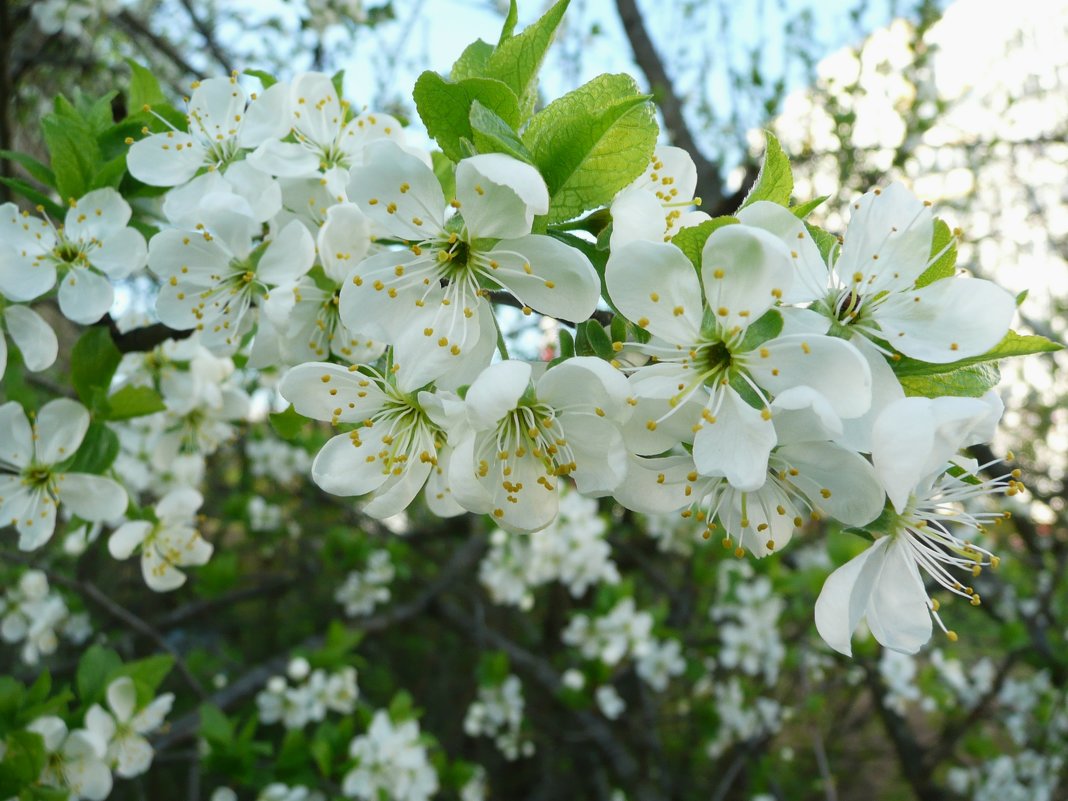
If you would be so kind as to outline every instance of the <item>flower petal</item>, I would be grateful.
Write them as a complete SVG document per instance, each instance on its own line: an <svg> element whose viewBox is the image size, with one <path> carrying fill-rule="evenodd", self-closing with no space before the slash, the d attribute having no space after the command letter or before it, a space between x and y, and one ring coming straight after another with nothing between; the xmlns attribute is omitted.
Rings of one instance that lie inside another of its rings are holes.
<svg viewBox="0 0 1068 801"><path fill-rule="evenodd" d="M359 205L368 216L394 236L413 241L422 241L441 233L446 207L445 199L440 185L432 170L416 157L408 153L391 140L383 139L370 143L366 148L364 165L352 169L348 186L348 197Z"/></svg>
<svg viewBox="0 0 1068 801"><path fill-rule="evenodd" d="M829 282L829 270L803 221L785 207L768 201L757 201L738 211L735 215L743 224L760 228L778 237L788 249L794 266L794 276L791 288L783 296L783 303L803 303L819 299L827 293Z"/></svg>
<svg viewBox="0 0 1068 801"><path fill-rule="evenodd" d="M493 429L508 413L515 409L520 399L529 387L532 372L530 363L517 360L507 360L491 365L484 369L467 391L466 400L468 420L476 431Z"/></svg>
<svg viewBox="0 0 1068 801"><path fill-rule="evenodd" d="M706 422L694 437L693 457L698 471L704 475L725 477L737 490L751 491L759 489L766 482L769 455L776 442L775 430L770 417L765 418L762 412L750 406L730 386L723 390L724 396L714 423Z"/></svg>
<svg viewBox="0 0 1068 801"><path fill-rule="evenodd" d="M930 639L933 627L929 607L929 600L916 564L904 536L893 537L886 549L882 568L876 576L866 615L868 626L876 640L886 647L903 653L914 654Z"/></svg>
<svg viewBox="0 0 1068 801"><path fill-rule="evenodd" d="M786 296L792 287L794 266L789 252L778 237L764 230L744 225L726 225L713 232L706 242L702 252L701 280L705 290L707 306L715 313L718 324L727 332L737 327L743 330L757 319L779 299Z"/></svg>
<svg viewBox="0 0 1068 801"><path fill-rule="evenodd" d="M135 550L140 546L153 530L153 525L147 521L139 520L137 521L129 521L123 524L110 535L108 542L108 550L112 557L119 560L124 560L130 557Z"/></svg>
<svg viewBox="0 0 1068 801"><path fill-rule="evenodd" d="M664 243L666 230L665 214L663 206L652 192L635 186L621 191L612 202L610 209L612 220L612 231L610 239L610 249L613 254L625 245L637 241L644 241L654 243Z"/></svg>
<svg viewBox="0 0 1068 801"><path fill-rule="evenodd" d="M814 506L828 513L841 522L853 526L863 526L878 517L885 505L886 495L870 463L860 455L829 442L806 442L779 447L774 454L798 470L798 474L791 481L806 494Z"/></svg>
<svg viewBox="0 0 1068 801"><path fill-rule="evenodd" d="M126 510L128 503L127 493L119 483L101 476L77 473L67 473L57 477L59 498L73 513L88 521L107 521L119 517Z"/></svg>
<svg viewBox="0 0 1068 801"><path fill-rule="evenodd" d="M361 422L371 417L382 408L387 399L384 393L368 376L339 365L327 363L307 363L291 368L280 383L279 390L283 397L290 402L298 413L317 420L345 422Z"/></svg>
<svg viewBox="0 0 1068 801"><path fill-rule="evenodd" d="M890 542L889 536L879 539L863 552L832 572L825 582L815 605L814 613L817 629L820 635L831 648L847 656L852 656L851 639L853 634L868 608L874 588L874 579L886 557L886 549Z"/></svg>
<svg viewBox="0 0 1068 801"><path fill-rule="evenodd" d="M90 253L92 265L113 279L122 279L145 266L147 259L147 247L143 234L132 228L124 228L108 235L99 248Z"/></svg>
<svg viewBox="0 0 1068 801"><path fill-rule="evenodd" d="M137 693L133 680L129 677L125 676L116 679L109 684L106 691L107 701L118 722L125 723L131 720L137 705Z"/></svg>
<svg viewBox="0 0 1068 801"><path fill-rule="evenodd" d="M983 354L998 344L1008 331L1016 308L1012 295L991 281L963 277L944 278L920 289L889 295L876 308L873 315L887 341L895 348L910 357L933 363L947 363Z"/></svg>
<svg viewBox="0 0 1068 801"><path fill-rule="evenodd" d="M48 368L54 363L58 353L58 340L51 326L39 315L28 307L19 305L11 305L4 312L4 318L9 335L21 352L26 366L30 371L35 372Z"/></svg>
<svg viewBox="0 0 1068 801"><path fill-rule="evenodd" d="M483 272L509 290L525 304L544 314L570 321L584 321L592 315L600 298L600 281L590 261L578 250L549 236L531 235L515 239L502 239L490 252L483 254L483 259L490 261L490 269L483 268Z"/></svg>
<svg viewBox="0 0 1068 801"><path fill-rule="evenodd" d="M49 402L39 409L36 424L36 455L39 462L46 465L50 465L60 462L72 455L82 443L90 422L89 413L83 405L71 399L59 398Z"/></svg>
<svg viewBox="0 0 1068 801"><path fill-rule="evenodd" d="M127 154L127 168L133 177L145 184L164 187L177 186L191 180L200 168L208 163L208 152L206 146L189 134L178 131L169 131L150 135L134 143Z"/></svg>
<svg viewBox="0 0 1068 801"><path fill-rule="evenodd" d="M0 430L5 431L6 435L0 442L0 461L16 468L25 468L34 458L35 449L32 429L24 410L20 404L14 401L9 401L0 406Z"/></svg>
<svg viewBox="0 0 1068 801"><path fill-rule="evenodd" d="M703 313L701 285L690 261L676 246L661 243L633 242L612 253L607 265L605 276L608 292L617 308L630 320L670 343L687 346L697 341Z"/></svg>
<svg viewBox="0 0 1068 801"><path fill-rule="evenodd" d="M256 276L267 284L276 285L297 279L311 268L315 258L315 243L307 229L300 221L293 219L271 239L256 269Z"/></svg>
<svg viewBox="0 0 1068 801"><path fill-rule="evenodd" d="M89 192L77 200L68 210L65 217L64 236L69 240L87 243L93 240L106 240L125 228L132 214L130 206L114 188L106 187Z"/></svg>
<svg viewBox="0 0 1068 801"><path fill-rule="evenodd" d="M371 241L370 222L354 203L343 203L331 207L327 213L327 217L318 234L318 250L324 270L331 279L341 284L358 264L367 254Z"/></svg>
<svg viewBox="0 0 1068 801"><path fill-rule="evenodd" d="M547 213L549 205L548 189L538 170L532 166L509 156L498 153L488 153L464 159L456 166L456 191L470 239L485 238L508 239L530 235L534 216Z"/></svg>
<svg viewBox="0 0 1068 801"><path fill-rule="evenodd" d="M323 447L312 464L312 479L322 489L333 494L343 496L359 496L375 490L386 482L391 474L390 469L384 469L377 452L381 449L381 439L374 430L365 428L333 437Z"/></svg>
<svg viewBox="0 0 1068 801"><path fill-rule="evenodd" d="M63 315L73 322L88 325L97 322L112 306L114 295L112 286L108 279L92 270L72 265L60 284L58 295L59 305Z"/></svg>

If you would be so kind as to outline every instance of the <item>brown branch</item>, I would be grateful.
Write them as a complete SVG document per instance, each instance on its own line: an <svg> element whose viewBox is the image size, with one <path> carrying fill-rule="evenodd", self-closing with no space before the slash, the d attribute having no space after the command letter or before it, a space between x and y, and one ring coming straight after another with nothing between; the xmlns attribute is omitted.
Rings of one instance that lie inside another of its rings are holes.
<svg viewBox="0 0 1068 801"><path fill-rule="evenodd" d="M180 0L181 4L188 14L194 27L203 39L208 49L214 58L228 74L234 71L231 61L221 48L215 38L213 31L204 20L200 18L193 6L192 0Z"/></svg>
<svg viewBox="0 0 1068 801"><path fill-rule="evenodd" d="M128 33L147 42L164 55L189 76L199 79L203 77L200 71L186 60L170 41L154 33L140 20L128 10L124 10L114 18Z"/></svg>
<svg viewBox="0 0 1068 801"><path fill-rule="evenodd" d="M685 119L682 101L674 91L673 83L645 27L636 0L616 0L617 10L637 63L644 74L663 116L664 122L674 144L688 152L694 161L698 173L697 190L707 211L714 216L732 212L737 204L725 197L723 180L719 164L708 160L702 153L696 143Z"/></svg>

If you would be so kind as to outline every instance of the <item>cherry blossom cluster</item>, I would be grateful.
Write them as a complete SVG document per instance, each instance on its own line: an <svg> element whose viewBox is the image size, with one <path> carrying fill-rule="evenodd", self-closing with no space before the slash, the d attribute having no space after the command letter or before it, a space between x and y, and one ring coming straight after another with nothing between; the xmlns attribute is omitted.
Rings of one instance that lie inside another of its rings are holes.
<svg viewBox="0 0 1068 801"><path fill-rule="evenodd" d="M307 660L301 657L291 660L287 668L287 676L274 676L268 681L266 687L255 697L260 719L265 724L281 723L288 729L302 729L310 722L321 722L330 711L345 716L353 713L359 694L356 668L346 667L332 673L319 669L312 670Z"/></svg>
<svg viewBox="0 0 1068 801"><path fill-rule="evenodd" d="M145 581L157 591L181 585L183 567L204 564L212 552L196 531L198 469L249 413L249 396L233 379L235 360L262 371L287 369L277 388L296 413L337 427L310 465L311 479L326 492L359 498L362 513L384 519L405 512L421 496L434 515L485 514L500 531L482 580L494 587L507 570L506 539L554 526L567 486L588 499L610 497L631 511L679 517L693 534L716 538L741 557L781 551L806 524L825 519L868 532L873 545L831 576L816 607L817 628L830 645L846 654L861 618L885 646L914 653L941 623L922 576L979 603L965 577L998 560L959 532L984 529L998 514L974 509L984 496L1019 490L1015 475L989 476L958 453L992 437L1002 410L998 397L920 397L900 380L899 362L937 368L986 355L1006 338L1016 305L997 285L940 267L954 239L939 240L932 210L898 183L857 199L844 236L836 239L808 225L799 209L752 197L733 216L713 218L697 210L695 164L681 148L657 146L644 172L607 205L611 222L583 239L546 224L552 198L545 178L531 162L503 152L476 152L443 169L390 115L352 108L328 76L310 71L251 92L236 75L196 82L187 101L188 131L162 123L129 140L127 166L134 179L163 191L149 241L131 222L131 207L115 189L98 189L71 201L62 224L6 205L0 209L0 282L4 327L32 370L55 360L54 334L28 304L55 291L61 312L77 324L95 323L111 308L115 285L147 268L160 284L154 310L163 324L191 336L124 362L117 383L151 388L163 397L166 411L117 425L123 452L114 470L130 487L169 487L146 518L124 522L108 539L116 559L140 553ZM66 471L64 460L79 443L89 418L72 400L42 406L33 427L16 403L0 407L0 417L19 434L0 456L0 519L13 521L26 551L48 541L61 503L82 520L120 523L127 492L110 478ZM538 553L544 538L512 546L546 562L520 580L525 587L559 577L575 593L614 574L606 545L592 529L567 546L571 554ZM563 342L547 363L510 357L506 305L579 328L594 346L576 355ZM145 475L138 456L175 480Z"/></svg>

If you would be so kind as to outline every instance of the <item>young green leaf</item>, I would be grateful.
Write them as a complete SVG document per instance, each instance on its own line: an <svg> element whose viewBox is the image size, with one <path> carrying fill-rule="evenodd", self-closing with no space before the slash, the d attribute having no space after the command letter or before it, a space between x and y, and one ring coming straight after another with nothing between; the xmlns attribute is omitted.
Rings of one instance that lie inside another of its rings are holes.
<svg viewBox="0 0 1068 801"><path fill-rule="evenodd" d="M509 5L509 9L502 27L498 42L498 46L513 36L518 20L518 10L516 0L510 0Z"/></svg>
<svg viewBox="0 0 1068 801"><path fill-rule="evenodd" d="M793 179L789 160L775 136L769 131L765 131L766 146L762 164L755 183L740 206L744 207L760 200L770 201L788 207L793 189Z"/></svg>
<svg viewBox="0 0 1068 801"><path fill-rule="evenodd" d="M468 78L477 78L486 77L486 68L489 59L494 50L494 46L482 40L478 39L466 47L452 67L449 76L453 82L458 82Z"/></svg>
<svg viewBox="0 0 1068 801"><path fill-rule="evenodd" d="M475 100L471 104L470 120L475 148L480 153L502 153L533 165L533 157L512 128L498 115Z"/></svg>
<svg viewBox="0 0 1068 801"><path fill-rule="evenodd" d="M269 413L269 422L271 427L279 437L288 441L296 439L307 424L309 420L298 413L293 407L289 406L283 412Z"/></svg>
<svg viewBox="0 0 1068 801"><path fill-rule="evenodd" d="M150 387L129 385L120 389L107 398L109 410L107 418L112 421L129 419L143 416L166 410L166 406L160 394Z"/></svg>
<svg viewBox="0 0 1068 801"><path fill-rule="evenodd" d="M956 239L947 224L942 219L935 219L931 253L931 263L915 282L917 287L925 286L935 281L953 276L957 257L957 250Z"/></svg>
<svg viewBox="0 0 1068 801"><path fill-rule="evenodd" d="M75 390L82 402L92 410L99 400L106 397L113 377L121 360L121 354L115 346L108 329L104 326L93 326L88 329L73 346L71 353L71 379Z"/></svg>
<svg viewBox="0 0 1068 801"><path fill-rule="evenodd" d="M11 161L16 163L23 167L32 178L47 187L54 188L55 184L55 176L51 169L29 155L7 150L0 150L0 159Z"/></svg>
<svg viewBox="0 0 1068 801"><path fill-rule="evenodd" d="M126 62L131 70L131 76L128 93L128 107L132 110L142 110L146 105L150 107L157 104L166 102L166 98L157 79L152 72L132 59L126 58Z"/></svg>
<svg viewBox="0 0 1068 801"><path fill-rule="evenodd" d="M111 466L118 455L120 447L117 435L105 423L95 422L90 424L82 443L66 468L67 472L74 472L96 474L101 474Z"/></svg>
<svg viewBox="0 0 1068 801"><path fill-rule="evenodd" d="M633 79L626 75L601 75L552 103L532 118L522 138L546 181L552 198L546 222L553 223L571 219L586 211L609 203L618 191L640 176L648 164L655 147L658 131L652 105L646 95L642 95Z"/></svg>
<svg viewBox="0 0 1068 801"><path fill-rule="evenodd" d="M426 71L417 79L413 93L417 110L428 132L438 143L445 155L457 163L466 156L461 143L462 139L472 140L474 135L470 123L470 109L475 99L499 116L510 128L519 124L519 106L515 94L502 82L486 78L469 78L453 83L430 71Z"/></svg>
<svg viewBox="0 0 1068 801"><path fill-rule="evenodd" d="M83 704L89 704L103 698L108 682L113 674L122 667L122 661L116 652L98 645L93 645L84 653L79 662L76 674L76 685L79 698Z"/></svg>
<svg viewBox="0 0 1068 801"><path fill-rule="evenodd" d="M996 363L988 362L979 364L973 364L935 375L913 375L899 376L900 383L906 395L911 396L936 397L947 396L980 397L1000 381L1000 372Z"/></svg>
<svg viewBox="0 0 1068 801"><path fill-rule="evenodd" d="M101 167L101 157L94 132L81 117L73 117L68 113L48 115L41 120L41 128L49 153L57 191L63 200L82 197L90 188L94 177Z"/></svg>
<svg viewBox="0 0 1068 801"><path fill-rule="evenodd" d="M24 197L36 206L40 206L51 216L56 219L63 219L66 210L46 194L20 179L0 176L0 184L7 186Z"/></svg>
<svg viewBox="0 0 1068 801"><path fill-rule="evenodd" d="M1038 335L1022 335L1010 330L999 344L984 354L950 363L937 364L920 361L903 356L891 364L898 378L925 376L939 376L954 372L967 366L998 361L999 359L1063 350L1063 345Z"/></svg>
<svg viewBox="0 0 1068 801"><path fill-rule="evenodd" d="M804 219L814 210L824 203L829 197L827 194L813 199L804 203L799 204L790 208L791 212L800 219Z"/></svg>
<svg viewBox="0 0 1068 801"><path fill-rule="evenodd" d="M514 31L515 22L510 10L500 42L486 63L486 76L503 82L512 89L518 99L523 119L528 118L536 102L538 72L570 0L560 0L537 21L516 35L504 36L509 27L509 20Z"/></svg>

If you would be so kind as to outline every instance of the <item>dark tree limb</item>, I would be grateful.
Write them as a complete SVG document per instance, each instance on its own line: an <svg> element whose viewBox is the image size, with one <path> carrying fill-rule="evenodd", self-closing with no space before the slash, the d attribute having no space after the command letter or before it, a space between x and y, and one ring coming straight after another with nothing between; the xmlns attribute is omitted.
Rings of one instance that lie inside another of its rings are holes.
<svg viewBox="0 0 1068 801"><path fill-rule="evenodd" d="M209 51L217 63L228 73L232 73L234 69L230 59L222 49L215 37L214 32L207 22L198 15L191 0L180 0L181 4L186 11L194 27L203 39Z"/></svg>

